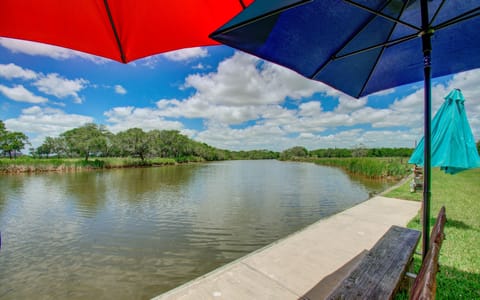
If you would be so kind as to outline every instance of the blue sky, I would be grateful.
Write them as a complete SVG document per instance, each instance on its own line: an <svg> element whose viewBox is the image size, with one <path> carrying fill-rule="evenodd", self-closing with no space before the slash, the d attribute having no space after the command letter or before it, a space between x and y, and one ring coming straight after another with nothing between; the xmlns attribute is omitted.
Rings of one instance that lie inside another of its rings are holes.
<svg viewBox="0 0 480 300"><path fill-rule="evenodd" d="M370 147L411 147L422 137L423 115L423 82L416 83L381 92L361 99L354 99L321 83L303 78L294 72L224 46L185 49L139 60L125 65L120 63L62 48L4 38L0 38L0 118L10 131L22 131L28 135L33 146L39 146L46 136L56 137L63 132L90 122L105 125L114 133L138 126L146 131L154 129L176 129L195 140L221 148L235 150L268 149L280 151L297 145L312 149L334 147L355 147L361 144ZM443 97L453 88L460 88L467 100L465 105L475 139L480 140L480 69L433 80L433 115L443 101Z"/></svg>

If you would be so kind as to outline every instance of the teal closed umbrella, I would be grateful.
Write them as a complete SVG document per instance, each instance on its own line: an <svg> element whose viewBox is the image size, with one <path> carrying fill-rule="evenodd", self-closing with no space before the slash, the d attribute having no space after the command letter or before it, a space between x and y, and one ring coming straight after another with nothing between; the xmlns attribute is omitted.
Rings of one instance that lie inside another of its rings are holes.
<svg viewBox="0 0 480 300"><path fill-rule="evenodd" d="M437 167L449 174L454 174L468 169L480 167L480 159L472 132L466 114L464 104L465 100L462 93L459 89L454 89L445 97L445 101L435 115L432 122L431 139L431 165ZM423 136L418 145L410 158L409 163L423 166L424 162L424 139Z"/></svg>

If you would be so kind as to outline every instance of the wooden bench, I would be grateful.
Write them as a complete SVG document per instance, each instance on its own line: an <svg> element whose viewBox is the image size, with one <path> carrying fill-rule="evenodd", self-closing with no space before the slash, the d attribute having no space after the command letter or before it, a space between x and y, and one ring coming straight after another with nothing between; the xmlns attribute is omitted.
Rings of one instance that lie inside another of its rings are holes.
<svg viewBox="0 0 480 300"><path fill-rule="evenodd" d="M398 290L412 262L414 253L420 237L419 231L396 226L392 226L374 246L362 260L326 299L392 299ZM444 238L444 227L446 220L445 207L442 207L438 215L437 220L432 230L429 250L423 262L410 293L410 299L419 300L435 299L436 287L436 274L438 270L438 261L440 249Z"/></svg>
<svg viewBox="0 0 480 300"><path fill-rule="evenodd" d="M412 262L413 255L421 235L419 231L397 226L392 226L373 247L359 264L337 287L326 299L390 299L395 295L406 272Z"/></svg>

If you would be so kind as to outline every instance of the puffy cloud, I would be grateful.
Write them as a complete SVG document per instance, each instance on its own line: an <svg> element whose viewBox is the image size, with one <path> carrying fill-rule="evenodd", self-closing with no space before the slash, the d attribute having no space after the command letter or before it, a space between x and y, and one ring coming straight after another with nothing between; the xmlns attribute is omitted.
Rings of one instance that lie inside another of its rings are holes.
<svg viewBox="0 0 480 300"><path fill-rule="evenodd" d="M38 147L44 140L46 136L50 136L55 137L68 130L93 122L93 117L76 114L68 114L61 110L50 108L44 108L37 106L33 106L22 110L21 114L18 117L5 120L5 124L9 130L20 131L34 137L30 141L34 147Z"/></svg>
<svg viewBox="0 0 480 300"><path fill-rule="evenodd" d="M238 52L234 56L221 62L218 67L217 71L206 74L195 74L191 75L186 78L185 87L195 88L196 92L190 100L198 99L200 101L221 105L234 106L276 104L282 103L287 97L298 100L312 95L317 92L328 92L332 89L325 85L314 81L308 80L297 74L285 68L269 63L263 62L252 56Z"/></svg>
<svg viewBox="0 0 480 300"><path fill-rule="evenodd" d="M46 76L43 76L33 84L38 88L38 90L46 94L52 95L59 98L73 97L75 103L82 103L82 100L78 94L78 92L85 88L88 83L88 81L84 79L76 79L72 80L64 78L55 73L51 73Z"/></svg>
<svg viewBox="0 0 480 300"><path fill-rule="evenodd" d="M2 85L0 85L0 92L4 94L6 97L10 99L18 102L35 103L44 103L48 102L48 99L43 97L34 95L33 93L28 90L22 85L17 85L13 87L9 87Z"/></svg>
<svg viewBox="0 0 480 300"><path fill-rule="evenodd" d="M195 48L190 48L173 51L165 53L162 55L166 58L173 61L183 61L201 58L208 56L208 52L205 48L199 47L193 47Z"/></svg>
<svg viewBox="0 0 480 300"><path fill-rule="evenodd" d="M220 63L217 70L208 74L194 74L186 78L185 87L192 88L196 91L191 97L184 99L162 99L157 102L158 116L174 118L201 118L205 120L206 129L197 133L196 137L215 146L236 149L249 149L268 144L279 150L298 144L312 148L331 147L352 147L361 143L371 147L391 146L396 147L410 147L423 134L423 86L413 88L411 93L403 97L391 100L396 90L392 89L375 94L375 97L383 97L392 103L385 108L378 108L368 105L368 97L356 99L336 91L327 86L304 78L291 71L237 52L234 56ZM475 94L474 83L478 83L480 70L455 75L447 84L435 84L432 89L433 113L440 106L446 93L455 86L462 88L466 94ZM322 105L323 95L338 98L338 104L333 110L325 111ZM471 103L470 114L476 116L480 109L480 104ZM472 123L473 131L478 133L478 125L478 116ZM301 102L317 93L318 101ZM285 105L287 99L294 99L289 106Z"/></svg>
<svg viewBox="0 0 480 300"><path fill-rule="evenodd" d="M339 99L339 103L337 107L335 109L335 113L350 113L354 111L358 110L366 106L367 100L366 96L365 98L357 99L344 94L340 94L338 98Z"/></svg>
<svg viewBox="0 0 480 300"><path fill-rule="evenodd" d="M136 127L141 128L148 131L153 129L168 130L172 129L177 130L183 130L183 124L178 121L169 121L162 117L157 110L148 108L137 108L129 106L130 107L116 107L104 113L107 118L107 120L111 125L107 126L109 130L115 133Z"/></svg>
<svg viewBox="0 0 480 300"><path fill-rule="evenodd" d="M100 57L65 48L34 42L29 41L6 38L0 38L0 45L14 53L21 53L33 56L44 56L52 58L58 60L63 60L78 57L89 60L93 62L102 64L108 62L108 60Z"/></svg>
<svg viewBox="0 0 480 300"><path fill-rule="evenodd" d="M310 102L306 102L299 105L299 115L301 116L305 116L309 117L318 115L322 113L322 109L321 102L317 101L308 101Z"/></svg>
<svg viewBox="0 0 480 300"><path fill-rule="evenodd" d="M127 93L127 91L123 86L119 85L115 85L115 87L114 88L116 93L119 94L123 95Z"/></svg>
<svg viewBox="0 0 480 300"><path fill-rule="evenodd" d="M36 79L38 76L38 74L31 70L25 69L12 63L8 64L0 64L0 77L3 77L7 79L18 79L16 78L27 80Z"/></svg>
<svg viewBox="0 0 480 300"><path fill-rule="evenodd" d="M73 97L75 103L81 103L82 101L78 93L79 92L86 87L89 82L84 79L66 79L55 73L51 73L47 75L41 73L37 73L31 70L23 68L12 63L8 64L0 64L0 76L9 80L16 79L21 79L34 82L32 84L38 88L38 90L46 94L54 96L58 98L65 98L69 96ZM2 86L2 92L9 98L16 101L35 103L41 103L49 101L45 98L34 95L21 85L17 85L13 88L9 88L3 85ZM115 91L120 94L126 93L126 91L121 85L115 86Z"/></svg>
<svg viewBox="0 0 480 300"><path fill-rule="evenodd" d="M215 122L207 122L207 129L198 133L195 137L195 139L201 141L219 148L228 149L248 150L251 149L274 149L289 142L285 132L280 128L276 126L262 125L256 125L242 129L233 129L224 124Z"/></svg>

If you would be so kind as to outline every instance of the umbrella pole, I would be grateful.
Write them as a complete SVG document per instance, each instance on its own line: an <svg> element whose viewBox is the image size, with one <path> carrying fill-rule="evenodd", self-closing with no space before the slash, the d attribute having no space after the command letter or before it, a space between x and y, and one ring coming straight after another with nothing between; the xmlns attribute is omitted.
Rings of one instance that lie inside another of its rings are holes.
<svg viewBox="0 0 480 300"><path fill-rule="evenodd" d="M433 32L430 28L429 24L428 9L428 5L427 0L422 0L421 3L422 31L422 45L424 57L424 182L423 186L422 219L422 261L424 260L429 248L429 239L430 231L429 227L430 215L430 202L431 194L430 190L431 186L431 53L432 49L431 44L431 36Z"/></svg>

